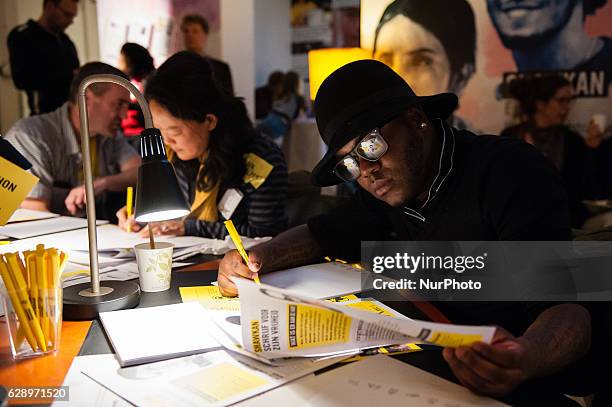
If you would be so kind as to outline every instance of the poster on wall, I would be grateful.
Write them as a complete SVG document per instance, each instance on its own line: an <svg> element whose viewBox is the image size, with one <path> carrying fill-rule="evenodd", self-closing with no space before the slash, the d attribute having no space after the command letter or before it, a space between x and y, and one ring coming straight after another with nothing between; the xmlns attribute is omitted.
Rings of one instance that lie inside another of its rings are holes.
<svg viewBox="0 0 612 407"><path fill-rule="evenodd" d="M454 123L482 133L497 133L517 120L516 105L509 96L509 83L514 79L524 77L530 78L555 73L564 77L570 82L572 91L571 100L559 101L570 105L566 123L583 136L589 123L596 116L607 118L603 122L610 134L612 115L612 0L606 0L443 0L361 0L361 46L371 52L373 57L390 65L412 86L416 93L423 95L449 91L459 94L460 106L453 118Z"/></svg>
<svg viewBox="0 0 612 407"><path fill-rule="evenodd" d="M170 55L184 48L180 28L180 23L183 16L187 14L200 14L206 18L210 27L207 49L207 53L213 56L217 56L219 48L219 0L97 0L97 6L98 26L102 29L99 36L101 60L116 67L121 47L126 42L134 42L148 49L154 60L155 66L160 66Z"/></svg>

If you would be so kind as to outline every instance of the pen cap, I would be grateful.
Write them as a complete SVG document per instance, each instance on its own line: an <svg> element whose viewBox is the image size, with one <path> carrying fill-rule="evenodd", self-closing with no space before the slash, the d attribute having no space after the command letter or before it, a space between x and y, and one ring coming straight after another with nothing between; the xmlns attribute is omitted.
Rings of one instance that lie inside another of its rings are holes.
<svg viewBox="0 0 612 407"><path fill-rule="evenodd" d="M166 152L160 130L153 128L147 128L140 135L140 151L142 162L138 171L138 179L136 191L135 220L139 222L145 222L160 221L178 218L189 214L190 210L178 184L173 166L166 157Z"/></svg>

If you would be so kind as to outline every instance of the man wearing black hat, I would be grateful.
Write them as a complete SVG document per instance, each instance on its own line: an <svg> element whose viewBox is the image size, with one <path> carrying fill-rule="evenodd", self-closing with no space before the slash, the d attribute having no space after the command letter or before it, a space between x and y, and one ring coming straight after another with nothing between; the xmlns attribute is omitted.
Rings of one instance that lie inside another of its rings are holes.
<svg viewBox="0 0 612 407"><path fill-rule="evenodd" d="M236 289L229 276L253 278L254 274L318 262L325 256L359 261L361 241L409 240L434 241L481 241L504 240L527 241L571 239L566 192L555 169L533 147L514 139L477 135L449 127L445 121L458 105L457 97L451 93L418 98L403 79L381 62L367 60L350 63L331 74L320 87L314 105L318 128L329 150L313 171L312 182L323 187L354 179L361 187L354 202L330 213L310 219L308 224L291 229L250 250L248 267L243 265L236 251L228 253L220 264L218 282L223 295L237 295ZM524 304L499 302L486 305L446 303L443 310L454 323L500 325L492 345L479 343L472 346L444 350L443 356L460 382L475 392L504 397L528 379L545 376L561 371L584 355L590 346L591 329L589 312L579 304Z"/></svg>

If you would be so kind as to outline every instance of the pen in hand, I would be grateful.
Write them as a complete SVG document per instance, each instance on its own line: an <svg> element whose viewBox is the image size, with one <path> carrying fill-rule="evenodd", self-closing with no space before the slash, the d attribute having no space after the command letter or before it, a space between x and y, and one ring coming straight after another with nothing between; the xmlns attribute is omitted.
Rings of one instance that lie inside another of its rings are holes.
<svg viewBox="0 0 612 407"><path fill-rule="evenodd" d="M248 266L249 262L249 257L242 244L240 237L233 224L232 220L228 220L224 222L224 223L233 242L246 265ZM257 272L254 276L253 279L257 284L261 284Z"/></svg>

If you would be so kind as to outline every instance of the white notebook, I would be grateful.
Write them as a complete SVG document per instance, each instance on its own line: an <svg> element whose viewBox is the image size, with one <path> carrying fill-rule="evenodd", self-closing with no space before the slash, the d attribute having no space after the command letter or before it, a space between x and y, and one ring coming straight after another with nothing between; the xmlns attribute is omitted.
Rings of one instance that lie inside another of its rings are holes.
<svg viewBox="0 0 612 407"><path fill-rule="evenodd" d="M209 320L205 311L198 302L188 302L161 306L100 313L100 319L115 351L118 361L124 367L204 352L221 347L208 332Z"/></svg>

